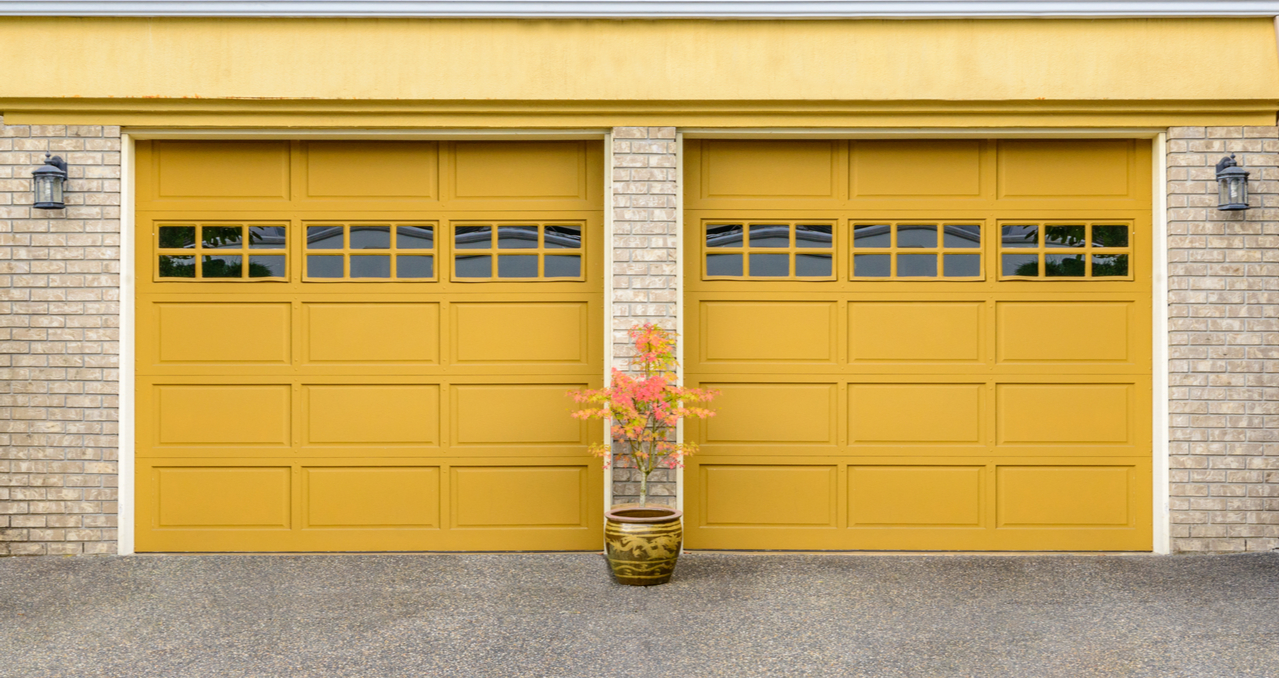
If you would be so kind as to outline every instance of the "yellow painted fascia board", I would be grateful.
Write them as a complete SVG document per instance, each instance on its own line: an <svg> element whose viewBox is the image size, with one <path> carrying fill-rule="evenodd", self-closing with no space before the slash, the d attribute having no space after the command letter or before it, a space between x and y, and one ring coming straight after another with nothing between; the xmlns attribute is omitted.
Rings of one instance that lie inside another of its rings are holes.
<svg viewBox="0 0 1280 678"><path fill-rule="evenodd" d="M233 99L56 99L0 99L0 108L9 124L100 124L145 127L182 128L478 128L578 129L623 126L847 128L1099 127L1154 128L1187 125L1275 125L1277 102L1273 100L1229 101L987 101L723 101L701 102L675 101L393 101Z"/></svg>

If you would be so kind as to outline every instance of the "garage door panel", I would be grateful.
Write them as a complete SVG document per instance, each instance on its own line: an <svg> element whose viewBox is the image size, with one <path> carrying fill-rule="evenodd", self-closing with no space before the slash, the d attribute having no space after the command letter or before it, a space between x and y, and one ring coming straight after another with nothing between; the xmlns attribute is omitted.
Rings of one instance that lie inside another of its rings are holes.
<svg viewBox="0 0 1280 678"><path fill-rule="evenodd" d="M983 527L985 466L849 466L849 526L904 527Z"/></svg>
<svg viewBox="0 0 1280 678"><path fill-rule="evenodd" d="M1002 301L996 303L997 362L1002 364L1021 363L1055 363L1065 368L1076 365L1093 363L1132 364L1131 346L1135 337L1132 328L1135 303L1126 301L1093 302L1075 301L1061 302L1039 301L1034 302Z"/></svg>
<svg viewBox="0 0 1280 678"><path fill-rule="evenodd" d="M701 465L698 469L702 500L700 525L712 527L822 527L837 528L837 467L833 465L815 466L761 465L727 465Z"/></svg>
<svg viewBox="0 0 1280 678"><path fill-rule="evenodd" d="M193 365L228 368L247 365L289 365L291 361L291 306L287 303L223 303L215 302L183 303L153 303L151 307L156 328L154 349L141 354L150 356L157 367L166 368Z"/></svg>
<svg viewBox="0 0 1280 678"><path fill-rule="evenodd" d="M701 423L702 443L712 445L835 445L837 429L837 384L737 383L704 383L700 387L720 391L715 403L716 416Z"/></svg>
<svg viewBox="0 0 1280 678"><path fill-rule="evenodd" d="M705 364L745 366L752 363L820 364L835 365L838 359L837 318L838 304L834 302L710 301L700 305L700 362ZM775 332L774 328L790 328L786 333Z"/></svg>
<svg viewBox="0 0 1280 678"><path fill-rule="evenodd" d="M849 443L890 443L901 445L953 443L974 445L984 443L983 428L985 384L855 384L849 384Z"/></svg>
<svg viewBox="0 0 1280 678"><path fill-rule="evenodd" d="M305 444L332 446L405 445L432 446L439 444L440 387L436 385L308 385L303 387L304 397Z"/></svg>
<svg viewBox="0 0 1280 678"><path fill-rule="evenodd" d="M849 359L851 363L874 363L879 362L914 363L961 362L977 364L983 360L984 322L984 304L976 301L954 302L903 301L899 302L865 302L851 301L848 306L849 336Z"/></svg>
<svg viewBox="0 0 1280 678"><path fill-rule="evenodd" d="M380 202L383 206L388 198L438 200L439 192L438 170L439 156L439 143L430 141L402 141L386 142L363 140L359 141L311 141L302 143L306 169L305 197L316 199L344 198L350 200L366 200Z"/></svg>
<svg viewBox="0 0 1280 678"><path fill-rule="evenodd" d="M585 366L591 357L588 302L490 302L486 303L451 303L453 362L459 365L544 366Z"/></svg>
<svg viewBox="0 0 1280 678"><path fill-rule="evenodd" d="M1131 466L1002 466L997 469L997 513L999 527L1131 527L1135 518L1131 509L1136 471Z"/></svg>
<svg viewBox="0 0 1280 678"><path fill-rule="evenodd" d="M451 499L453 527L458 529L583 527L587 526L588 472L584 466L549 466L529 467L508 466L504 467L452 467L451 472Z"/></svg>
<svg viewBox="0 0 1280 678"><path fill-rule="evenodd" d="M979 140L921 140L863 141L851 142L850 199L892 197L919 200L962 197L979 198L982 194L982 156L983 142ZM912 181L902 181L903 176L912 176Z"/></svg>
<svg viewBox="0 0 1280 678"><path fill-rule="evenodd" d="M781 145L764 141L704 141L701 146L701 175L702 197L712 199L732 198L757 202L768 201L772 203L820 199L833 200L838 198L840 142L822 141L804 141Z"/></svg>
<svg viewBox="0 0 1280 678"><path fill-rule="evenodd" d="M997 430L997 444L1003 445L1122 445L1131 443L1134 437L1134 386L1130 384L1006 384L996 386Z"/></svg>
<svg viewBox="0 0 1280 678"><path fill-rule="evenodd" d="M441 473L439 467L303 467L304 529L318 528L369 529L440 528L440 495Z"/></svg>
<svg viewBox="0 0 1280 678"><path fill-rule="evenodd" d="M322 366L345 364L381 365L434 365L439 363L440 303L396 303L372 302L319 303L302 303L305 363Z"/></svg>
<svg viewBox="0 0 1280 678"><path fill-rule="evenodd" d="M586 424L570 416L575 404L567 394L571 390L584 388L586 384L468 384L452 386L451 398L453 429L452 441L457 446L486 446L513 447L535 445L585 445L587 441Z"/></svg>
<svg viewBox="0 0 1280 678"><path fill-rule="evenodd" d="M291 525L291 473L288 467L245 467L171 468L159 467L152 470L154 493L150 514L155 528L248 529L289 529Z"/></svg>
<svg viewBox="0 0 1280 678"><path fill-rule="evenodd" d="M220 141L216 142L160 141L153 143L153 167L150 181L140 182L147 190L141 195L160 201L210 202L216 200L222 203L247 201L262 202L287 201L290 197L290 155L289 142L266 142Z"/></svg>
<svg viewBox="0 0 1280 678"><path fill-rule="evenodd" d="M587 200L588 170L587 142L530 142L517 145L501 142L470 141L456 143L453 182L454 197L460 199L538 199L573 198Z"/></svg>
<svg viewBox="0 0 1280 678"><path fill-rule="evenodd" d="M151 404L155 409L155 445L159 447L170 446L262 446L283 447L291 444L291 394L289 385L237 385L233 384L205 385L166 384L154 386Z"/></svg>

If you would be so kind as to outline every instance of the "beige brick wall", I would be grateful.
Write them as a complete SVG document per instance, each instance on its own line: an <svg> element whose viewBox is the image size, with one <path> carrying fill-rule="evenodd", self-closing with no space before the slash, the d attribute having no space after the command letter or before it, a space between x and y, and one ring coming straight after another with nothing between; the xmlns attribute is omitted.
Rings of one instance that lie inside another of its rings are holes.
<svg viewBox="0 0 1280 678"><path fill-rule="evenodd" d="M0 555L95 554L116 553L121 139L118 126L6 125L0 117ZM42 164L46 150L62 157L70 164L65 211L33 210L31 171Z"/></svg>
<svg viewBox="0 0 1280 678"><path fill-rule="evenodd" d="M635 324L650 321L669 329L675 329L678 300L677 284L678 204L682 181L679 175L676 130L671 127L622 127L613 129L612 156L612 215L613 219L612 266L613 293L611 302L614 368L628 371L633 351L626 331ZM614 465L614 499L617 504L635 501L639 491L639 472L633 469ZM649 494L652 502L673 505L676 492L675 470L658 470L650 477Z"/></svg>
<svg viewBox="0 0 1280 678"><path fill-rule="evenodd" d="M1277 548L1277 339L1278 209L1277 127L1182 127L1169 129L1168 162L1170 488L1171 534L1173 551L1257 551ZM1214 165L1230 152L1251 172L1251 209L1245 212L1217 211Z"/></svg>

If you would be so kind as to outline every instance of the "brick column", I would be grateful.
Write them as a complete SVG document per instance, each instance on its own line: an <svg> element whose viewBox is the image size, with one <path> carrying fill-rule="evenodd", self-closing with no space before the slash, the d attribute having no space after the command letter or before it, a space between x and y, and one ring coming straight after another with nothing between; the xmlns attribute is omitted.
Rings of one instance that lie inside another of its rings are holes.
<svg viewBox="0 0 1280 678"><path fill-rule="evenodd" d="M1177 551L1253 551L1277 549L1277 302L1278 190L1277 127L1185 127L1169 129L1168 164L1170 492L1172 550ZM1251 175L1251 209L1245 212L1218 212L1214 165L1227 153L1234 153Z"/></svg>
<svg viewBox="0 0 1280 678"><path fill-rule="evenodd" d="M622 127L613 129L612 166L613 265L612 272L613 294L611 302L614 368L628 371L633 351L626 331L635 324L651 321L667 329L676 329L676 310L679 303L676 284L679 263L676 256L679 231L677 211L682 179L678 176L676 131L670 127ZM636 470L614 465L614 504L638 501L639 476ZM674 506L676 493L675 470L658 470L652 475L649 486L650 502Z"/></svg>
<svg viewBox="0 0 1280 678"><path fill-rule="evenodd" d="M0 117L0 555L95 554L116 553L121 140L118 126L6 125ZM31 172L42 163L46 150L62 157L70 164L65 211L34 210Z"/></svg>

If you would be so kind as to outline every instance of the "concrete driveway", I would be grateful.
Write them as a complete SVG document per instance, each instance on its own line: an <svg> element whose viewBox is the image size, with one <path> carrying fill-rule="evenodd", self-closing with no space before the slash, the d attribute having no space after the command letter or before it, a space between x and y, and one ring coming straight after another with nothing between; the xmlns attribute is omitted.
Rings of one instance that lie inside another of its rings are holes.
<svg viewBox="0 0 1280 678"><path fill-rule="evenodd" d="M219 676L867 676L1277 676L1277 555L1267 554L1219 556L936 556L687 554L669 585L644 590L612 584L601 556L588 554L460 555L165 556L0 559L0 676Z"/></svg>

